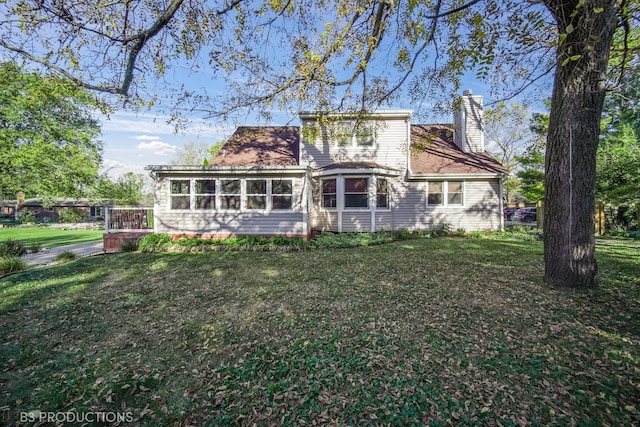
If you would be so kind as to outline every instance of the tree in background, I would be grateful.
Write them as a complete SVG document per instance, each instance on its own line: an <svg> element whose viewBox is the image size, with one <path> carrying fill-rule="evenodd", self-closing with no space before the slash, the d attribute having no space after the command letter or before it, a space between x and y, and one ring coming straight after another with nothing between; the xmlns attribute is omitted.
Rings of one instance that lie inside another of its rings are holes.
<svg viewBox="0 0 640 427"><path fill-rule="evenodd" d="M178 150L173 159L171 159L169 163L173 165L201 165L210 158L210 147L207 143L199 141L191 141L184 144L184 146Z"/></svg>
<svg viewBox="0 0 640 427"><path fill-rule="evenodd" d="M127 172L119 177L114 181L110 179L104 174L100 176L93 192L93 197L99 199L105 199L112 200L115 204L122 205L135 206L140 204L145 200L144 190L145 184L144 175L131 172Z"/></svg>
<svg viewBox="0 0 640 427"><path fill-rule="evenodd" d="M100 134L99 122L91 116L97 105L95 97L68 80L58 77L49 77L26 71L11 62L0 63L0 199L15 199L17 192L22 191L26 197L81 197L96 180L102 154L102 143L97 139Z"/></svg>
<svg viewBox="0 0 640 427"><path fill-rule="evenodd" d="M548 131L549 115L541 113L534 113L530 119L529 128L533 137L530 144L521 155L516 156L521 168L516 174L520 181L520 188L521 194L528 202L538 202L544 200L544 176L546 137Z"/></svg>
<svg viewBox="0 0 640 427"><path fill-rule="evenodd" d="M185 143L184 147L180 148L173 159L171 159L169 163L173 165L199 165L208 166L211 160L220 150L226 141L220 141L210 146L206 142L192 141Z"/></svg>
<svg viewBox="0 0 640 427"><path fill-rule="evenodd" d="M519 105L514 103L508 104L504 102L499 102L492 108L485 110L484 115L485 139L487 143L487 150L503 164L510 172L509 177L503 182L506 202L512 202L520 189L520 181L515 173L519 165L519 156L531 142L533 136L527 124L528 108L524 105Z"/></svg>

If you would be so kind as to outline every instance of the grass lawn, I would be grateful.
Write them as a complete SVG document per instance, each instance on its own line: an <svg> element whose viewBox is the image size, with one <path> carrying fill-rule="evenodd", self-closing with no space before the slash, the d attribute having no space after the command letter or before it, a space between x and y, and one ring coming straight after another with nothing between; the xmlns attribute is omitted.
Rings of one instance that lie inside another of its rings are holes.
<svg viewBox="0 0 640 427"><path fill-rule="evenodd" d="M351 425L495 425L620 426L640 423L640 242L603 240L598 245L601 286L597 291L562 291L542 285L542 243L503 237L493 239L436 238L403 241L372 247L281 253L237 253L150 254L130 253L82 259L71 263L34 270L0 279L0 326L4 334L0 349L0 407L13 423L24 410L127 413L136 425L281 425L328 424Z"/></svg>
<svg viewBox="0 0 640 427"><path fill-rule="evenodd" d="M58 246L80 243L90 242L102 239L104 232L101 230L66 230L34 226L36 227L18 227L0 228L0 242L11 239L21 241L28 246L33 243L38 243L44 248L50 248Z"/></svg>

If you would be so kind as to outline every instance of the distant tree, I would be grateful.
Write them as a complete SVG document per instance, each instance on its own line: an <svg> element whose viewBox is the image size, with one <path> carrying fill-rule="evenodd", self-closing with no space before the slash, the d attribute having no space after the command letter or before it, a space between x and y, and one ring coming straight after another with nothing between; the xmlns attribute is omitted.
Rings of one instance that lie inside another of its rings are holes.
<svg viewBox="0 0 640 427"><path fill-rule="evenodd" d="M602 202L618 206L630 206L640 203L640 146L638 138L631 124L625 124L602 140L598 148L597 163L597 199Z"/></svg>
<svg viewBox="0 0 640 427"><path fill-rule="evenodd" d="M226 140L222 140L212 145L209 150L210 158L211 159L216 156L219 151L220 151L226 142Z"/></svg>
<svg viewBox="0 0 640 427"><path fill-rule="evenodd" d="M203 165L204 161L210 159L210 147L207 143L199 141L191 141L186 143L182 148L180 148L174 157L169 163L173 165Z"/></svg>
<svg viewBox="0 0 640 427"><path fill-rule="evenodd" d="M512 201L520 189L520 182L515 173L518 166L518 157L531 142L534 137L527 123L528 110L527 106L511 103L499 102L492 108L486 109L484 114L485 136L487 143L487 150L503 164L510 172L510 176L505 180L504 185L505 196L507 201Z"/></svg>
<svg viewBox="0 0 640 427"><path fill-rule="evenodd" d="M0 63L0 198L13 199L18 191L23 191L26 197L82 197L97 177L102 154L102 143L97 139L100 134L99 122L92 115L97 106L94 96L69 81L59 77L49 77L26 71L11 62Z"/></svg>
<svg viewBox="0 0 640 427"><path fill-rule="evenodd" d="M544 200L544 179L546 136L548 131L549 115L542 113L534 113L530 119L529 128L533 137L529 145L521 155L515 157L521 168L516 174L520 181L520 193L528 202L536 202Z"/></svg>
<svg viewBox="0 0 640 427"><path fill-rule="evenodd" d="M114 181L109 178L106 174L101 175L93 193L93 198L113 200L115 204L124 205L140 205L144 200L145 196L143 191L145 186L144 175L131 172L127 172L119 177Z"/></svg>

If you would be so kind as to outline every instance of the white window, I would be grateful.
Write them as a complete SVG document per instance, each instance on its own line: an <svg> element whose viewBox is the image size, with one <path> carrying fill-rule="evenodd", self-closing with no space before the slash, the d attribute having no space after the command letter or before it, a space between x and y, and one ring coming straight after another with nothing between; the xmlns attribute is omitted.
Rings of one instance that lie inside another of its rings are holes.
<svg viewBox="0 0 640 427"><path fill-rule="evenodd" d="M369 181L367 177L360 177L356 178L345 178L344 182L345 182L344 192L345 208L368 208L368 202L369 198L368 185Z"/></svg>
<svg viewBox="0 0 640 427"><path fill-rule="evenodd" d="M336 179L334 178L332 179L326 179L321 181L321 196L322 198L321 203L323 208L337 208L337 194Z"/></svg>
<svg viewBox="0 0 640 427"><path fill-rule="evenodd" d="M464 199L464 188L463 181L436 181L427 183L427 206L462 206Z"/></svg>
<svg viewBox="0 0 640 427"><path fill-rule="evenodd" d="M190 180L172 180L170 183L170 203L171 209L178 210L186 210L190 209L191 202L190 201L191 193L190 189L191 185Z"/></svg>
<svg viewBox="0 0 640 427"><path fill-rule="evenodd" d="M389 203L389 199L388 182L386 178L377 177L376 182L376 207L380 209L386 209L390 207Z"/></svg>
<svg viewBox="0 0 640 427"><path fill-rule="evenodd" d="M212 179L204 180L197 179L199 180L195 180L195 209L200 210L212 210L216 208L216 181Z"/></svg>
<svg viewBox="0 0 640 427"><path fill-rule="evenodd" d="M267 179L247 179L246 182L246 203L245 208L251 210L263 210L267 208Z"/></svg>
<svg viewBox="0 0 640 427"><path fill-rule="evenodd" d="M340 121L335 124L335 131L334 138L338 147L373 147L375 140L374 125L370 122Z"/></svg>
<svg viewBox="0 0 640 427"><path fill-rule="evenodd" d="M447 184L447 205L454 205L463 206L463 181L448 181Z"/></svg>
<svg viewBox="0 0 640 427"><path fill-rule="evenodd" d="M220 208L224 210L240 210L241 206L241 179L220 179L220 194L221 192L220 201Z"/></svg>
<svg viewBox="0 0 640 427"><path fill-rule="evenodd" d="M360 123L356 131L356 145L362 147L370 147L374 145L374 131L373 127L371 123Z"/></svg>
<svg viewBox="0 0 640 427"><path fill-rule="evenodd" d="M272 205L272 209L277 210L288 210L292 209L293 199L293 181L290 179L272 179L271 193Z"/></svg>

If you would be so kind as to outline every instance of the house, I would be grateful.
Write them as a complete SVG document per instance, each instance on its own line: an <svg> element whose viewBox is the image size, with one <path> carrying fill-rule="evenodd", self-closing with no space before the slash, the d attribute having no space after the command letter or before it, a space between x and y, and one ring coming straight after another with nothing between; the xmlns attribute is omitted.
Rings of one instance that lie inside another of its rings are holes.
<svg viewBox="0 0 640 427"><path fill-rule="evenodd" d="M45 222L58 220L60 216L60 212L66 209L73 209L78 211L89 220L101 219L104 218L104 208L113 204L109 201L92 201L85 199L63 198L57 198L47 203L42 200L36 198L24 199L19 193L17 204L16 204L18 216L32 213L35 220Z"/></svg>
<svg viewBox="0 0 640 427"><path fill-rule="evenodd" d="M232 235L280 235L306 238L316 231L351 232L369 232L394 229L423 230L445 223L468 230L494 230L503 228L502 201L502 181L508 171L485 151L482 123L482 98L465 91L453 125L411 125L411 110L379 111L364 117L346 114L326 118L312 112L300 112L301 126L239 127L208 166L153 165L146 167L155 179L154 232L176 236L196 236L204 238L217 238Z"/></svg>

